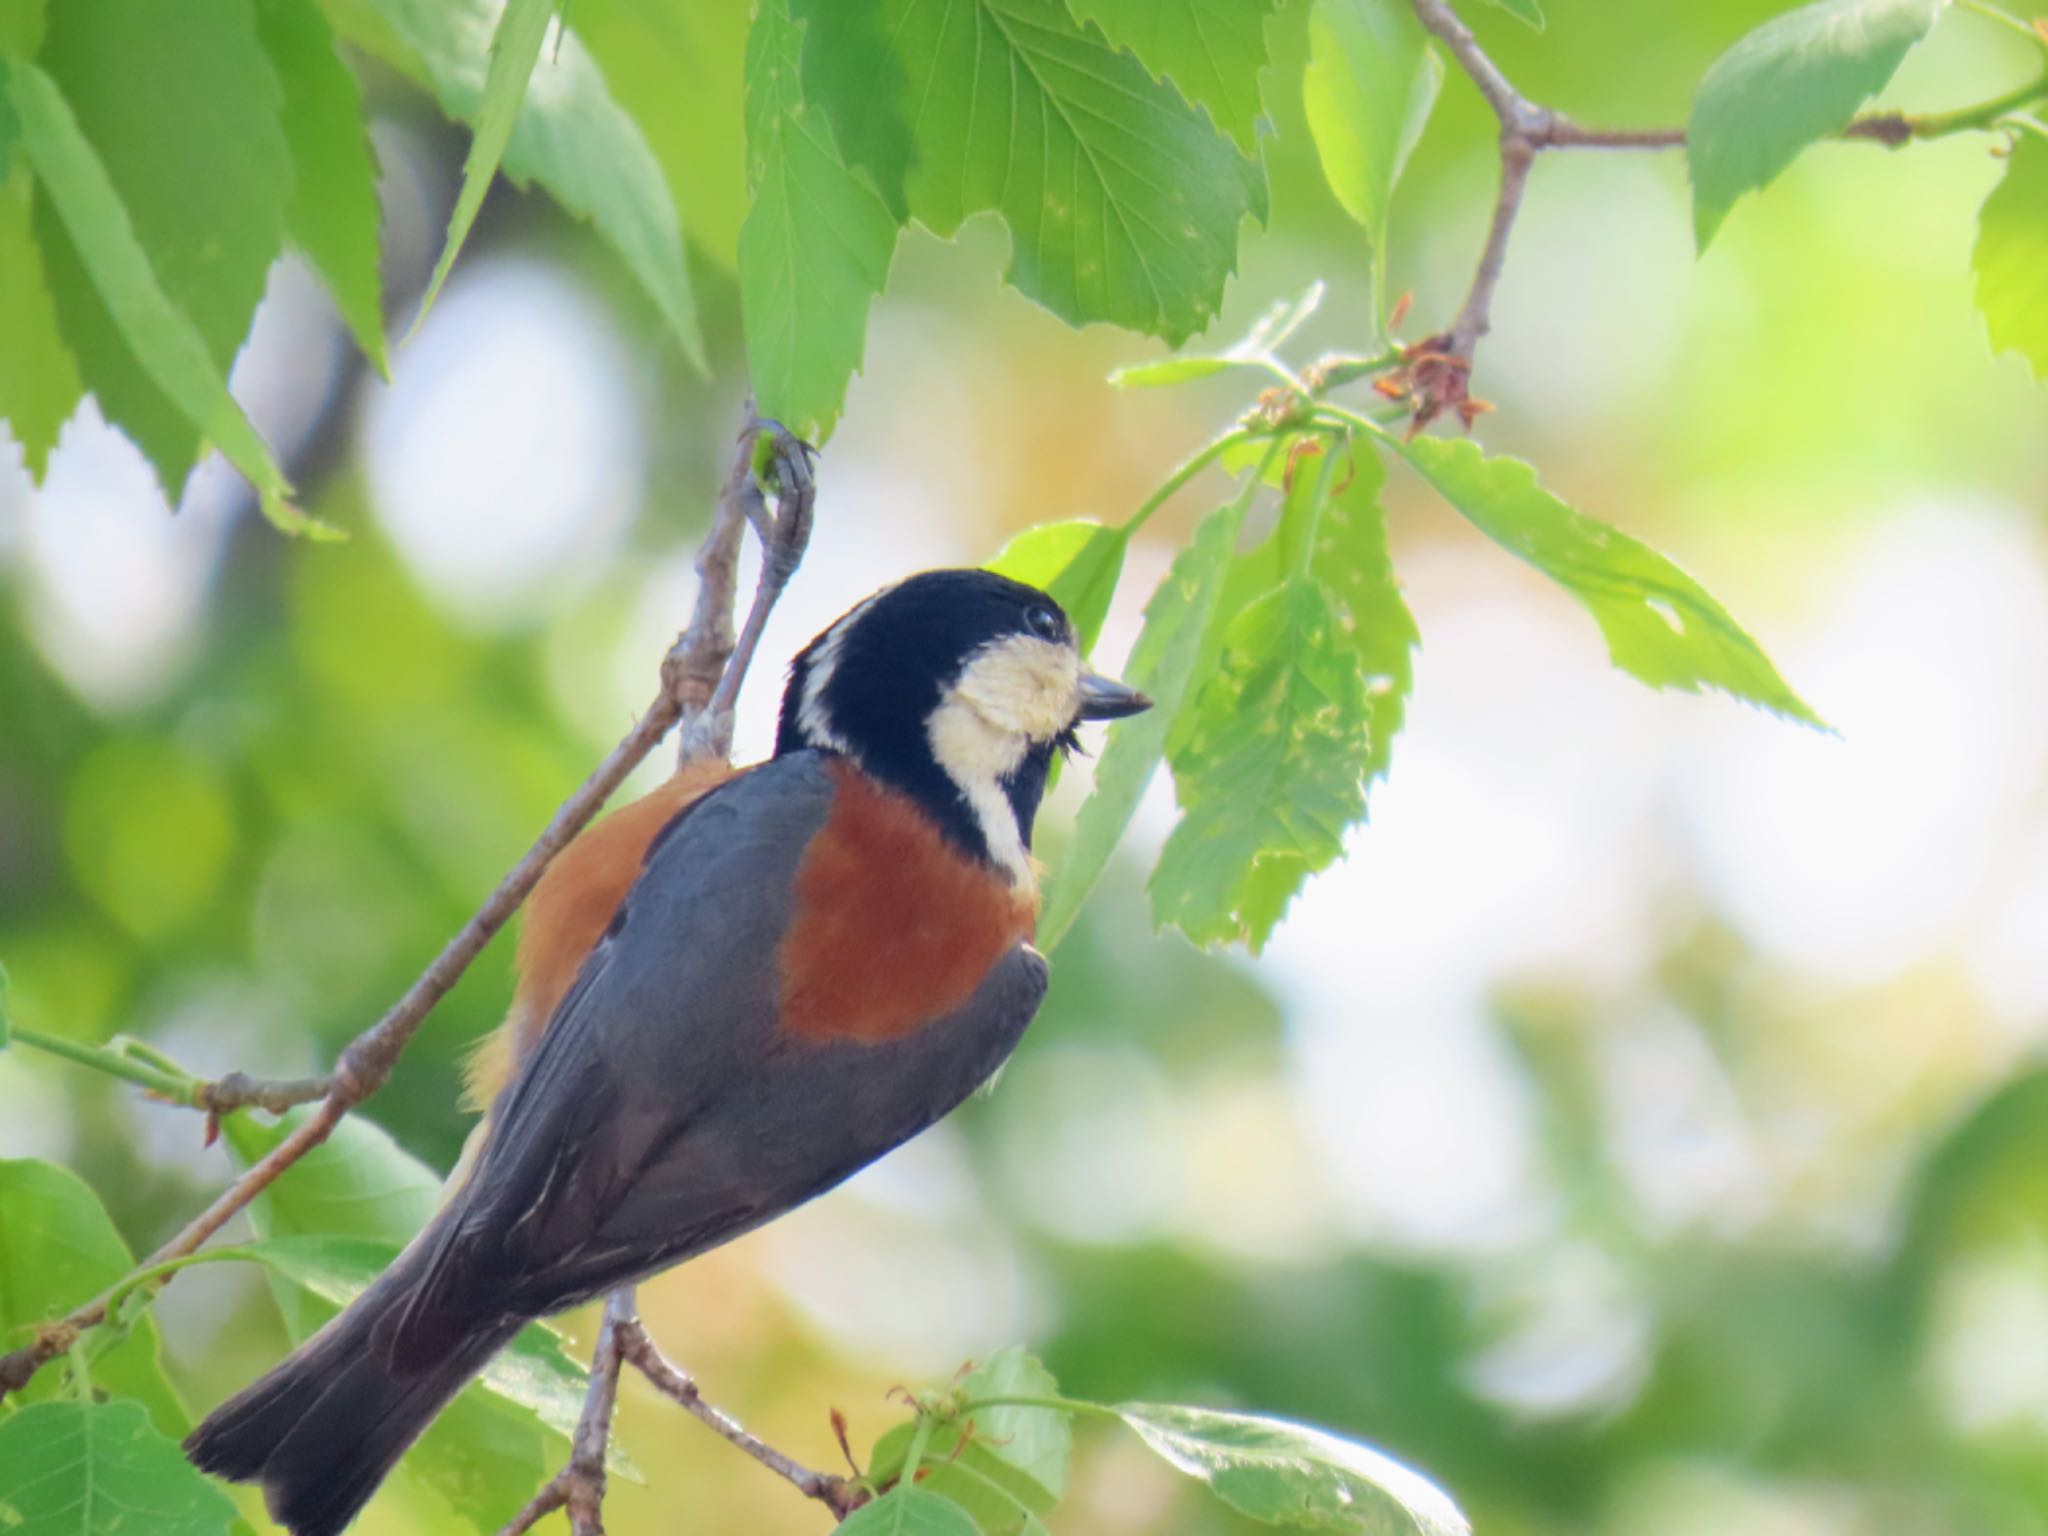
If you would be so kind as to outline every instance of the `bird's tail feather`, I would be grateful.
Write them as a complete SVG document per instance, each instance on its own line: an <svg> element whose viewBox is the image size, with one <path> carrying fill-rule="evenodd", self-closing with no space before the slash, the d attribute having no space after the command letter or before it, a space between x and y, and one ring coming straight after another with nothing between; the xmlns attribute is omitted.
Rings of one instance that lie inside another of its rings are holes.
<svg viewBox="0 0 2048 1536"><path fill-rule="evenodd" d="M261 1481L272 1516L297 1536L335 1536L348 1525L400 1457L442 1408L519 1329L521 1318L498 1318L459 1326L451 1318L435 1329L393 1329L415 1301L409 1267L404 1260L280 1365L211 1414L185 1441L187 1455L200 1469L233 1481Z"/></svg>

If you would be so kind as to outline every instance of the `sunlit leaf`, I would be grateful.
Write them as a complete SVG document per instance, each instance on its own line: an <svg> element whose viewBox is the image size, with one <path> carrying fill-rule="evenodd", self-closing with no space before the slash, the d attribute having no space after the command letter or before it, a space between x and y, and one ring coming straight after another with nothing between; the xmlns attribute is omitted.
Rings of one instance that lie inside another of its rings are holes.
<svg viewBox="0 0 2048 1536"><path fill-rule="evenodd" d="M1820 720L1786 684L1762 649L1709 594L1668 559L1620 531L1573 510L1541 487L1531 466L1509 457L1487 458L1474 442L1420 437L1398 449L1449 502L1490 537L1558 582L1587 607L1603 630L1614 664L1654 687L1715 688L1789 718L1820 726Z"/></svg>
<svg viewBox="0 0 2048 1536"><path fill-rule="evenodd" d="M1994 352L2015 352L2026 359L2038 379L2048 383L2048 137L2019 133L2003 176L1980 210L1973 260L1978 308L1984 316Z"/></svg>
<svg viewBox="0 0 2048 1536"><path fill-rule="evenodd" d="M824 115L803 101L799 69L802 32L789 18L784 0L763 0L748 43L746 70L748 180L755 200L739 236L741 306L750 372L758 409L814 442L822 442L839 415L848 382L861 363L869 306L885 286L898 232L897 221L869 183L846 168Z"/></svg>
<svg viewBox="0 0 2048 1536"><path fill-rule="evenodd" d="M1208 513L1147 604L1144 624L1123 678L1152 697L1152 710L1112 725L1095 771L1094 788L1078 813L1072 842L1047 885L1035 942L1049 953L1072 923L1102 873L1165 750L1166 740L1187 698L1203 636L1212 615L1248 504L1246 495Z"/></svg>
<svg viewBox="0 0 2048 1536"><path fill-rule="evenodd" d="M1692 177L1695 235L1703 251L1739 196L1769 184L1805 147L1846 127L1859 107L1887 84L1905 56L1930 30L1945 0L1820 0L1767 21L1739 40L1710 66L1696 93L1687 130L1687 155Z"/></svg>
<svg viewBox="0 0 2048 1536"><path fill-rule="evenodd" d="M632 115L661 166L692 245L726 271L737 271L739 233L749 205L744 117L744 68L750 7L735 0L571 0L571 24L601 68L613 96Z"/></svg>
<svg viewBox="0 0 2048 1536"><path fill-rule="evenodd" d="M1084 656L1093 651L1119 579L1130 536L1126 528L1109 527L1085 518L1038 525L1012 538L988 563L989 569L1048 592L1068 614L1076 628Z"/></svg>
<svg viewBox="0 0 2048 1536"><path fill-rule="evenodd" d="M929 1435L916 1487L957 1504L984 1536L1018 1536L1054 1509L1057 1495L1008 1459L1001 1441L959 1424L938 1424ZM920 1427L913 1419L895 1425L876 1442L866 1470L877 1486L886 1488L902 1480L905 1459ZM1062 1421L1063 1415L1041 1414Z"/></svg>
<svg viewBox="0 0 2048 1536"><path fill-rule="evenodd" d="M517 184L539 183L568 212L587 221L624 262L694 366L705 368L694 293L689 281L677 209L662 172L638 127L607 91L603 75L571 28L550 40L528 78L525 99L503 153L502 171ZM338 30L352 42L421 80L449 115L475 124L484 110L492 42L504 7L500 0L360 0L360 4L329 6Z"/></svg>
<svg viewBox="0 0 2048 1536"><path fill-rule="evenodd" d="M281 527L303 533L320 527L291 504L291 489L266 444L233 398L203 334L164 290L107 173L50 76L17 59L0 59L0 85L10 97L25 152L93 290L92 304L108 316L152 385L192 427L204 433L256 489L265 515ZM170 486L181 482L197 448L197 432L186 444L144 442ZM87 381L124 427L133 424L106 396L86 352L79 352ZM69 340L76 344L76 307L68 314L60 292L57 307ZM215 260L201 258L189 280L201 284ZM214 309L217 327L230 317L231 305ZM114 352L91 352L103 360Z"/></svg>
<svg viewBox="0 0 2048 1536"><path fill-rule="evenodd" d="M13 1536L225 1536L237 1512L227 1494L192 1467L176 1444L153 1425L141 1404L131 1401L88 1403L66 1401L39 1403L0 1421L0 1529Z"/></svg>
<svg viewBox="0 0 2048 1536"><path fill-rule="evenodd" d="M1154 1451L1182 1472L1205 1481L1220 1498L1242 1512L1269 1524L1368 1536L1469 1536L1471 1527L1449 1498L1425 1478L1376 1450L1308 1426L1270 1418L1169 1404L1125 1403L1116 1411Z"/></svg>
<svg viewBox="0 0 2048 1536"><path fill-rule="evenodd" d="M352 70L339 58L325 14L305 0L256 0L258 31L283 91L281 121L291 159L294 185L286 209L286 234L311 260L360 346L380 372L389 373L381 303L377 173L366 130L361 89Z"/></svg>
<svg viewBox="0 0 2048 1536"><path fill-rule="evenodd" d="M0 350L0 417L22 449L30 476L40 481L58 436L78 405L84 390L75 359L60 332L41 252L33 236L29 179L25 170L8 185L5 171L0 169L0 334L7 342ZM9 114L4 92L0 92L0 118Z"/></svg>
<svg viewBox="0 0 2048 1536"><path fill-rule="evenodd" d="M836 1536L980 1536L974 1519L957 1504L920 1486L899 1487L854 1511L836 1530Z"/></svg>
<svg viewBox="0 0 2048 1536"><path fill-rule="evenodd" d="M1097 26L1112 45L1130 50L1154 76L1170 80L1190 104L1205 108L1216 125L1231 135L1246 154L1255 153L1261 108L1259 78L1268 58L1263 29L1278 0L1069 0L1069 9L1078 20Z"/></svg>
<svg viewBox="0 0 2048 1536"><path fill-rule="evenodd" d="M1537 0L1488 0L1493 5L1540 32L1546 28L1546 16Z"/></svg>
<svg viewBox="0 0 2048 1536"><path fill-rule="evenodd" d="M1203 681L1172 757L1182 818L1167 841L1148 887L1156 920L1177 926L1199 943L1238 941L1260 948L1303 878L1339 857L1345 831L1365 814L1362 768L1370 746L1368 693L1334 605L1313 578L1297 577L1257 600L1228 624L1220 667Z"/></svg>
<svg viewBox="0 0 2048 1536"><path fill-rule="evenodd" d="M1386 470L1376 455L1361 449L1338 472L1340 479L1316 523L1316 544L1310 568L1338 614L1340 633L1351 649L1366 686L1370 709L1370 742L1364 770L1368 783L1386 775L1413 681L1412 653L1420 638L1405 602L1390 559L1384 513L1378 501Z"/></svg>
<svg viewBox="0 0 2048 1536"><path fill-rule="evenodd" d="M134 1260L93 1191L71 1171L37 1159L0 1160L0 1337L11 1349L35 1326L58 1319L107 1290L134 1269ZM190 1426L186 1411L163 1372L156 1324L145 1316L130 1324L118 1342L96 1355L91 1376L97 1387L141 1403L164 1434L181 1434ZM35 1402L55 1395L64 1379L63 1367L53 1364L31 1381L17 1401Z"/></svg>
<svg viewBox="0 0 2048 1536"><path fill-rule="evenodd" d="M1213 317L1236 261L1238 226L1245 215L1266 216L1264 173L1173 89L1154 80L1136 60L1076 23L1060 0L966 0L957 14L913 0L846 6L831 0L794 0L794 13L809 23L803 51L803 93L829 113L847 163L866 169L890 205L948 237L973 213L991 209L1003 215L1012 236L1008 279L1026 295L1075 325L1106 320L1179 343Z"/></svg>
<svg viewBox="0 0 2048 1536"><path fill-rule="evenodd" d="M1372 257L1374 318L1381 316L1390 209L1396 184L1432 110L1443 76L1443 66L1406 0L1317 0L1309 22L1309 61L1303 76L1304 106L1324 174L1340 205L1365 229Z"/></svg>
<svg viewBox="0 0 2048 1536"><path fill-rule="evenodd" d="M556 0L506 0L493 34L481 102L473 118L473 133L444 244L421 300L415 325L428 313L456 259L503 159L556 8Z"/></svg>
<svg viewBox="0 0 2048 1536"><path fill-rule="evenodd" d="M1057 1498L1065 1491L1073 1441L1068 1415L1028 1406L998 1405L977 1410L973 1416L975 1431L1002 1458ZM962 1400L1008 1397L1056 1398L1059 1384L1041 1361L1019 1346L1000 1348L962 1377L953 1389Z"/></svg>

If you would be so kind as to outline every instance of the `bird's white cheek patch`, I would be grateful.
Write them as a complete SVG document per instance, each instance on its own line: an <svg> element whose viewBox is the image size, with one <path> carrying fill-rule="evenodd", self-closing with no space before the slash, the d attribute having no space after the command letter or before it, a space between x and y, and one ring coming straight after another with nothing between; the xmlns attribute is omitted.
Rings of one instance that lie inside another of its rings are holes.
<svg viewBox="0 0 2048 1536"><path fill-rule="evenodd" d="M948 699L929 718L927 732L933 757L969 803L991 855L1020 889L1034 887L1035 875L1012 806L1002 787L1004 779L1017 770L1030 746L1029 738L994 725L977 709L958 697Z"/></svg>
<svg viewBox="0 0 2048 1536"><path fill-rule="evenodd" d="M952 693L996 728L1035 740L1051 740L1071 725L1078 710L1081 660L1074 648L1019 634L985 647L968 662Z"/></svg>

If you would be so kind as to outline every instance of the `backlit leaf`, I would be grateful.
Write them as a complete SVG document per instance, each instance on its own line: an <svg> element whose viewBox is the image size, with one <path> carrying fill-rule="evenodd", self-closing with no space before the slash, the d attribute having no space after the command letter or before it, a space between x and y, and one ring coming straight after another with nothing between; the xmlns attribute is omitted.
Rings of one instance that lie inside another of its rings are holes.
<svg viewBox="0 0 2048 1536"><path fill-rule="evenodd" d="M1095 25L1113 46L1130 50L1154 76L1170 80L1190 104L1205 108L1215 125L1231 135L1246 154L1256 153L1261 106L1259 77L1269 58L1262 29L1277 7L1277 0L1069 0L1069 9L1077 20Z"/></svg>
<svg viewBox="0 0 2048 1536"><path fill-rule="evenodd" d="M23 451L24 462L31 476L39 481L47 469L48 456L84 392L76 362L61 334L40 251L33 235L29 176L24 170L9 181L0 172L0 335L7 339L0 351L0 418ZM0 114L8 113L4 92L0 92Z"/></svg>
<svg viewBox="0 0 2048 1536"><path fill-rule="evenodd" d="M0 80L21 125L23 146L61 229L60 236L94 291L90 296L73 284L74 305L67 314L61 291L58 306L68 339L76 342L75 324L86 312L105 316L121 338L80 357L88 383L98 392L108 376L94 373L92 357L105 365L122 345L130 349L157 393L216 445L257 490L266 517L290 532L322 529L290 504L290 488L269 449L234 400L202 334L160 285L115 189L54 82L34 65L0 58ZM189 444L143 443L169 481L181 481L197 443L196 433ZM54 249L47 235L40 241L46 254ZM136 425L132 418L118 417L125 429Z"/></svg>
<svg viewBox="0 0 2048 1536"><path fill-rule="evenodd" d="M919 1486L904 1486L858 1508L836 1528L836 1536L980 1536L975 1521L958 1504Z"/></svg>
<svg viewBox="0 0 2048 1536"><path fill-rule="evenodd" d="M2048 138L2025 132L2018 134L2003 177L1980 210L1973 260L1978 308L1984 316L1994 352L2014 352L2025 358L2039 380L2048 383Z"/></svg>
<svg viewBox="0 0 2048 1536"><path fill-rule="evenodd" d="M18 1536L225 1536L237 1511L228 1496L188 1463L178 1445L158 1430L137 1402L82 1403L68 1401L38 1403L0 1422L0 1530Z"/></svg>
<svg viewBox="0 0 2048 1536"><path fill-rule="evenodd" d="M1451 504L1490 537L1558 582L1590 609L1607 640L1614 664L1654 687L1715 688L1789 718L1820 726L1812 710L1789 688L1761 648L1708 593L1668 559L1620 531L1573 510L1541 487L1531 466L1508 457L1487 458L1473 441L1421 437L1399 446L1399 451Z"/></svg>
<svg viewBox="0 0 2048 1536"><path fill-rule="evenodd" d="M974 212L1001 213L1012 237L1008 279L1025 294L1075 325L1105 320L1179 343L1213 317L1236 261L1238 225L1247 213L1265 218L1263 170L1133 58L1074 21L1060 0L966 0L954 9L911 0L845 6L833 0L794 0L793 13L809 23L803 51L803 93L829 114L848 164L866 169L890 205L948 237Z"/></svg>
<svg viewBox="0 0 2048 1536"><path fill-rule="evenodd" d="M1492 4L1539 32L1545 30L1546 16L1537 0L1488 0Z"/></svg>
<svg viewBox="0 0 2048 1536"><path fill-rule="evenodd" d="M1111 725L1095 771L1093 791L1079 810L1070 847L1047 885L1035 943L1049 954L1072 923L1102 873L1165 750L1166 740L1187 699L1205 629L1209 625L1249 502L1249 491L1205 516L1146 606L1144 624L1123 678L1152 697L1153 709Z"/></svg>
<svg viewBox="0 0 2048 1536"><path fill-rule="evenodd" d="M259 34L283 90L281 121L291 159L294 183L286 212L286 232L316 268L360 347L382 374L389 372L381 302L377 173L364 123L362 93L353 71L339 58L325 14L305 0L255 0Z"/></svg>
<svg viewBox="0 0 2048 1536"><path fill-rule="evenodd" d="M506 0L493 34L481 102L472 122L474 129L445 242L420 303L415 326L431 308L463 244L499 168L556 10L555 0Z"/></svg>
<svg viewBox="0 0 2048 1536"><path fill-rule="evenodd" d="M1692 178L1696 241L1702 251L1740 195L1768 185L1807 146L1848 126L1858 108L1887 84L1904 57L1930 30L1945 0L1821 0L1768 20L1739 40L1710 66L1696 93L1687 130L1687 155Z"/></svg>
<svg viewBox="0 0 2048 1536"><path fill-rule="evenodd" d="M685 262L680 219L659 165L633 120L608 93L602 73L571 28L549 42L532 71L516 122L503 150L502 171L518 185L539 184L569 213L588 222L624 262L694 366L705 368L695 300ZM492 43L503 8L502 0L360 0L360 5L330 6L330 15L347 39L422 81L449 115L474 124L484 110Z"/></svg>
<svg viewBox="0 0 2048 1536"><path fill-rule="evenodd" d="M0 1336L12 1349L33 1327L59 1318L96 1297L132 1271L135 1261L93 1191L71 1171L36 1159L0 1160ZM157 1326L147 1315L129 1324L119 1342L99 1353L91 1365L94 1386L140 1403L164 1434L180 1435L190 1426L187 1413L163 1372ZM39 1372L16 1401L37 1402L58 1392L65 1376L60 1364ZM0 1477L0 1497L8 1484Z"/></svg>
<svg viewBox="0 0 2048 1536"><path fill-rule="evenodd" d="M601 68L612 95L633 117L661 166L692 245L726 271L737 271L739 232L749 207L744 119L744 65L751 7L743 0L572 0L572 25Z"/></svg>
<svg viewBox="0 0 2048 1536"><path fill-rule="evenodd" d="M1219 668L1204 680L1173 754L1176 792L1183 814L1163 850L1149 885L1156 920L1176 925L1200 944L1237 940L1260 948L1302 879L1340 856L1344 832L1366 811L1362 770L1370 746L1368 693L1334 605L1314 579L1299 575L1259 599L1229 622Z"/></svg>
<svg viewBox="0 0 2048 1536"><path fill-rule="evenodd" d="M206 441L219 446L276 508L284 505L283 483L252 431L226 425L225 380L264 292L270 265L281 251L293 170L280 117L281 92L246 0L197 0L168 7L149 0L66 0L51 8L37 66L54 87L40 129L27 123L27 104L18 102L47 207L37 217L38 232L63 333L103 414L141 446L174 504ZM59 112L75 140L62 181L41 158L55 151ZM89 155L105 197L88 194L83 161ZM157 316L144 287L169 311Z"/></svg>
<svg viewBox="0 0 2048 1536"><path fill-rule="evenodd" d="M1116 1411L1147 1445L1177 1469L1207 1483L1220 1498L1243 1513L1270 1524L1367 1536L1469 1536L1470 1526L1451 1500L1428 1480L1377 1450L1312 1427L1265 1417L1168 1404L1125 1403Z"/></svg>
<svg viewBox="0 0 2048 1536"><path fill-rule="evenodd" d="M803 101L799 69L802 32L788 15L785 0L763 0L749 40L746 64L748 181L755 199L739 237L741 304L750 372L758 409L813 442L823 442L840 412L848 382L861 363L869 305L885 286L898 232L897 221L868 181L847 169L825 116Z"/></svg>
<svg viewBox="0 0 2048 1536"><path fill-rule="evenodd" d="M1324 174L1339 203L1366 231L1373 264L1373 315L1381 315L1390 206L1396 184L1435 104L1444 68L1406 0L1317 0L1309 22L1310 58L1303 77L1304 105Z"/></svg>
<svg viewBox="0 0 2048 1536"><path fill-rule="evenodd" d="M1120 576L1130 537L1127 528L1106 526L1092 520L1076 519L1034 526L1013 538L988 563L989 569L1048 592L1069 615L1080 638L1083 656L1093 652Z"/></svg>

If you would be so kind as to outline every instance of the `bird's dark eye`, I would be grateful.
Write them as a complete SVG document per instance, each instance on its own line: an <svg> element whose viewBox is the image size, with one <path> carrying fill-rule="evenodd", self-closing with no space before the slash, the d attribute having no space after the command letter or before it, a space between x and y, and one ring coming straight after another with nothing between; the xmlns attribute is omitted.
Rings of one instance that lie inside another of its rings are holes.
<svg viewBox="0 0 2048 1536"><path fill-rule="evenodd" d="M1064 638L1064 628L1058 614L1048 606L1041 604L1028 608L1024 615L1024 622L1032 634L1047 640L1056 642Z"/></svg>

